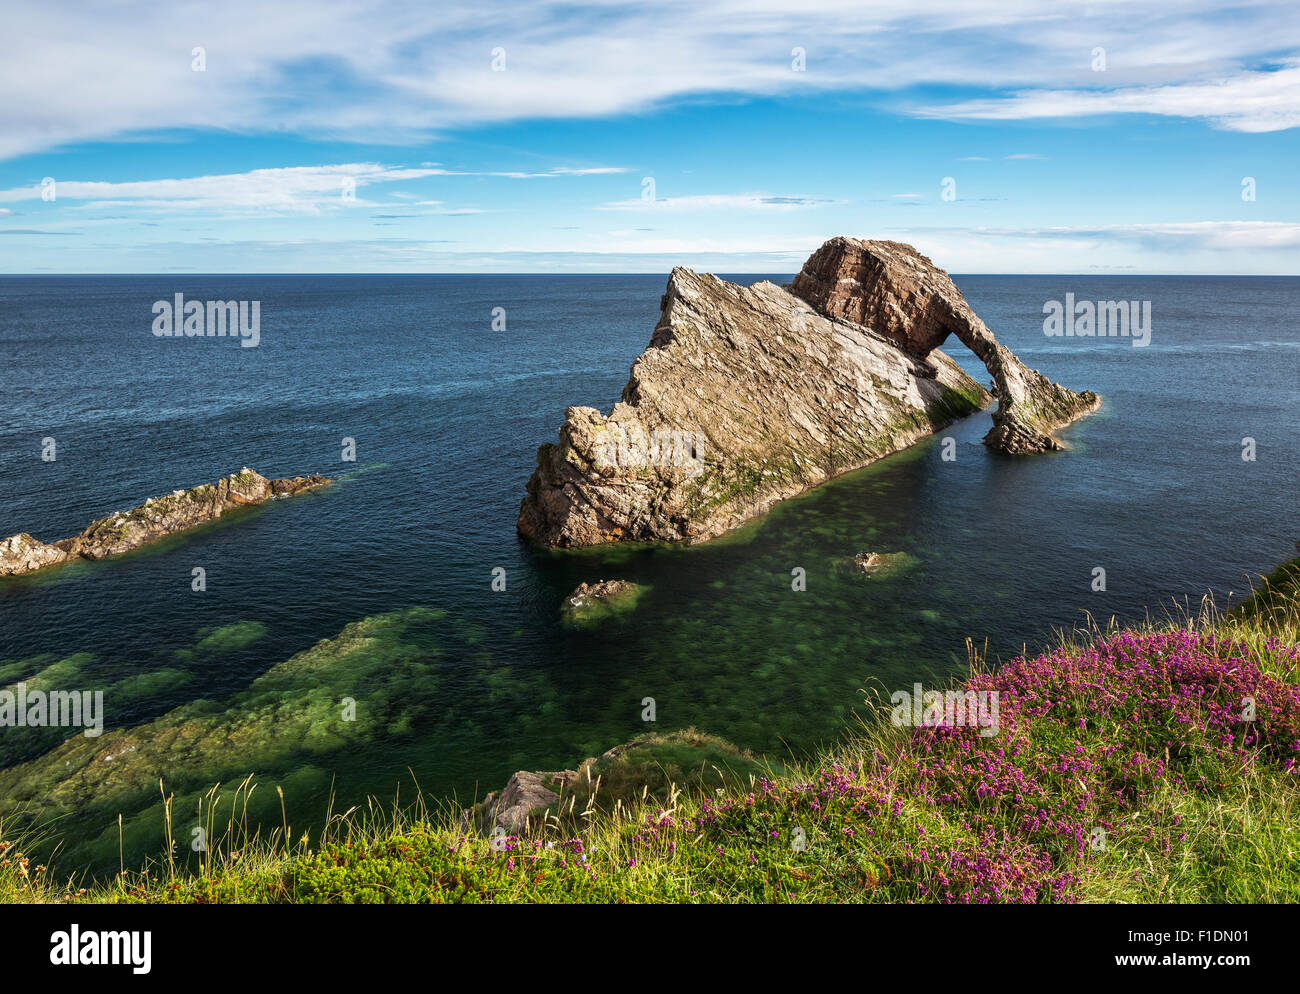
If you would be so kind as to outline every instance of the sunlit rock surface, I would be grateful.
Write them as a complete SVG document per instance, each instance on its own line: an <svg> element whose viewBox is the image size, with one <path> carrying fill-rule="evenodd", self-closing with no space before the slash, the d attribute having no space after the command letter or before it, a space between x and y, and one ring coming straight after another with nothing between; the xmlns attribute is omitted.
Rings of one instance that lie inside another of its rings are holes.
<svg viewBox="0 0 1300 994"><path fill-rule="evenodd" d="M998 400L993 429L984 438L986 446L1010 453L1040 452L1064 448L1051 432L1099 407L1099 397L1091 391L1076 393L1025 367L1011 351L1000 344L968 305L947 274L909 245L888 241L868 241L840 236L827 242L811 256L791 285L791 291L827 316L868 326L910 353L926 357L953 335L980 358L992 376Z"/></svg>
<svg viewBox="0 0 1300 994"><path fill-rule="evenodd" d="M589 407L569 407L557 444L543 445L517 521L520 534L546 546L585 546L618 541L704 541L767 511L774 503L903 448L989 403L990 395L940 350L917 355L866 325L828 316L794 293L766 281L747 288L680 267L672 271L650 345L635 362L621 400L607 416Z"/></svg>

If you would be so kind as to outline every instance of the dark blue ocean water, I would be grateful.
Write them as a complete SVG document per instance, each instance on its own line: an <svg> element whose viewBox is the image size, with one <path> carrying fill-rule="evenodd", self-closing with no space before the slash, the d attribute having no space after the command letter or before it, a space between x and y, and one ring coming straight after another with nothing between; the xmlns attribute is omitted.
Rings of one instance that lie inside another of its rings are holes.
<svg viewBox="0 0 1300 994"><path fill-rule="evenodd" d="M958 277L973 308L1027 363L1066 385L1103 394L1104 409L1065 431L1069 453L1014 460L984 450L987 413L952 426L959 458L945 463L934 439L792 502L726 540L693 549L641 548L562 554L535 552L517 539L514 519L540 443L554 440L567 405L611 406L655 325L664 276L242 276L0 277L0 537L23 531L52 542L109 512L249 466L270 477L321 472L344 480L321 494L280 502L129 557L0 582L0 684L47 673L79 688L106 687L109 728L139 727L188 705L204 758L160 750L147 768L58 810L73 863L117 863L116 812L133 825L132 854L157 851L159 775L184 795L252 771L284 784L296 825L319 820L330 786L345 805L372 793L386 799L410 773L433 796L496 788L513 769L564 766L643 731L641 699L655 697L660 730L695 725L772 756L803 752L835 738L867 685L902 686L965 668L967 636L1004 659L1087 617L1136 619L1172 601L1237 591L1291 553L1300 534L1296 479L1300 456L1300 280L1289 278ZM334 668L284 690L272 714L236 697L271 668L359 619L411 611L411 631L374 644L405 676L386 686L382 664L359 687ZM1135 349L1126 340L1048 339L1042 333L1042 305L1071 291L1079 299L1152 300L1152 345ZM150 333L154 300L186 298L261 300L261 345L246 349L229 339L158 339ZM574 633L559 626L559 602L580 580L631 579L651 587L634 614L603 629ZM305 694L356 698L381 716L308 745L275 741ZM28 786L62 774L41 757L58 739L0 729L0 767L21 765ZM910 553L914 565L889 581L866 583L840 568L843 558L865 550ZM984 383L988 374L953 341L947 350ZM808 570L808 591L790 591L792 567ZM207 570L207 593L190 591L193 566ZM356 463L340 462L343 438L356 439ZM1106 569L1107 591L1091 590L1095 566ZM57 441L57 461L41 461L45 437ZM493 568L506 569L506 591L491 590ZM1256 461L1241 459L1245 437L1256 439ZM506 330L492 330L495 307L505 308Z"/></svg>

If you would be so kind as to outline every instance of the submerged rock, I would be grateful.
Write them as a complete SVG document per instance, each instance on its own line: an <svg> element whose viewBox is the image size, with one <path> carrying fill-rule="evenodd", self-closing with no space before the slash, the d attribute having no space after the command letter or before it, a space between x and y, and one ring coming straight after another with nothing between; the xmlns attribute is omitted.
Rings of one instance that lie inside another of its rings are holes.
<svg viewBox="0 0 1300 994"><path fill-rule="evenodd" d="M580 626L594 623L633 607L645 589L635 583L619 580L602 580L592 584L582 583L567 597L561 609L563 618L567 624Z"/></svg>
<svg viewBox="0 0 1300 994"><path fill-rule="evenodd" d="M1000 406L986 444L1015 453L1061 447L1048 432L1098 405L1096 394L1074 394L1026 368L980 323L945 273L905 244L834 238L815 253L788 290L766 281L745 288L682 268L672 270L650 345L635 362L621 399L607 416L590 407L570 407L556 444L543 444L517 520L520 534L547 547L575 547L622 541L699 542L722 534L789 497L904 448L957 419L987 406L992 396L936 347L954 333L986 363L996 384Z"/></svg>
<svg viewBox="0 0 1300 994"><path fill-rule="evenodd" d="M177 490L166 496L149 499L141 506L96 520L77 536L46 546L24 532L0 543L0 576L29 572L73 558L100 559L126 552L171 534L175 534L213 520L235 507L260 504L273 497L292 496L330 483L326 477L316 475L271 481L246 467L216 482L185 490Z"/></svg>
<svg viewBox="0 0 1300 994"><path fill-rule="evenodd" d="M913 563L912 557L903 552L889 553L861 552L854 556L854 565L857 572L869 577L875 577L889 575Z"/></svg>
<svg viewBox="0 0 1300 994"><path fill-rule="evenodd" d="M407 641L407 632L420 629L436 617L435 609L419 607L368 617L270 667L251 683L223 700L194 699L140 725L117 727L118 709L138 701L120 681L105 692L106 718L103 735L91 739L74 733L50 750L15 765L0 765L0 821L29 825L43 819L86 819L86 824L107 823L123 810L147 833L156 818L140 802L163 775L177 790L177 810L193 810L199 796L214 784L239 779L250 773L286 775L319 757L364 749L379 738L407 735L402 718L430 687L435 665ZM228 629L217 629L196 646L200 668L217 663L231 648ZM90 686L64 663L59 670L39 675L51 687ZM343 718L340 699L355 693L357 708L354 721ZM97 828L72 841L74 846L96 847ZM116 865L116 835L107 849Z"/></svg>
<svg viewBox="0 0 1300 994"><path fill-rule="evenodd" d="M916 565L918 559L906 552L878 552L864 551L851 556L847 555L835 557L831 565L833 575L842 580L855 581L870 580L874 581L893 578Z"/></svg>

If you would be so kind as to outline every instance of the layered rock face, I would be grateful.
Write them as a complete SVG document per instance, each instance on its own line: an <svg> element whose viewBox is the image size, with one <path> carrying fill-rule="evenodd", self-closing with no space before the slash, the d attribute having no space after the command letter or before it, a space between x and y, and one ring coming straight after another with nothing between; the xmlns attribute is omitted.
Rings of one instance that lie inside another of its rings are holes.
<svg viewBox="0 0 1300 994"><path fill-rule="evenodd" d="M519 533L546 546L571 547L619 541L702 541L716 536L769 509L772 504L887 455L988 404L991 396L936 347L954 333L983 360L993 376L1000 403L988 444L1014 453L1060 447L1049 431L1098 405L1094 394L1074 394L1021 365L973 314L947 275L905 244L835 238L814 254L788 290L765 281L747 289L679 267L672 272L651 343L634 364L621 400L607 416L590 407L569 407L557 444L543 445L518 518Z"/></svg>
<svg viewBox="0 0 1300 994"><path fill-rule="evenodd" d="M1064 448L1050 432L1096 409L1100 402L1095 392L1074 393L1023 365L1010 350L998 343L986 325L973 313L947 274L909 245L888 241L867 241L840 236L827 242L811 256L791 285L791 291L827 316L866 325L912 354L927 356L953 335L980 358L993 378L998 404L993 428L984 439L986 445L1010 453L1038 452Z"/></svg>
<svg viewBox="0 0 1300 994"><path fill-rule="evenodd" d="M714 537L767 510L773 503L900 449L988 403L989 395L948 357L937 351L924 358L908 354L864 326L830 319L779 286L764 282L747 289L681 268L672 271L650 346L635 362L622 399L607 417L587 406L568 409L558 445L542 445L519 519L520 533L548 546L583 546L622 540L695 542Z"/></svg>
<svg viewBox="0 0 1300 994"><path fill-rule="evenodd" d="M324 476L297 477L272 481L245 467L240 471L216 482L150 499L139 507L94 521L78 536L47 545L23 533L0 542L0 576L26 573L72 558L99 559L129 551L168 535L174 534L213 520L235 507L259 504L273 497L290 496L330 483Z"/></svg>

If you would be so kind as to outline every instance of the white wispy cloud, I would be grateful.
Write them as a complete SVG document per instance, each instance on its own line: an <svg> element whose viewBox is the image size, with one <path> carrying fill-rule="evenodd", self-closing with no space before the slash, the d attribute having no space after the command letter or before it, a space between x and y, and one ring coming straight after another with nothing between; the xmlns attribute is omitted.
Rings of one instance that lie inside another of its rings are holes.
<svg viewBox="0 0 1300 994"><path fill-rule="evenodd" d="M456 207L447 206L444 201L426 201L414 201L415 206L421 208L430 208L439 213L486 213L490 211L485 209Z"/></svg>
<svg viewBox="0 0 1300 994"><path fill-rule="evenodd" d="M788 196L757 193L741 193L737 194L705 194L649 199L636 198L605 203L598 209L623 211L638 210L683 211L695 212L713 210L761 210L790 211L806 208L826 206L844 202L833 199L802 196Z"/></svg>
<svg viewBox="0 0 1300 994"><path fill-rule="evenodd" d="M97 209L121 207L175 211L268 211L316 213L327 207L377 206L361 194L363 190L383 184L450 175L489 176L516 178L593 175L627 171L619 166L579 169L560 167L547 172L531 173L481 172L463 173L426 165L418 168L393 167L375 163L340 164L259 169L241 173L122 182L57 179L53 190L58 201L77 201L80 206ZM476 208L451 206L442 201L420 200L416 195L397 190L389 195L424 209L424 213L461 214L486 212ZM41 200L45 191L40 184L0 190L0 203ZM0 217L10 212L0 209Z"/></svg>
<svg viewBox="0 0 1300 994"><path fill-rule="evenodd" d="M629 167L608 167L574 168L557 167L545 172L492 172L481 174L492 176L520 179L545 178L572 176L606 175L627 173L631 171Z"/></svg>
<svg viewBox="0 0 1300 994"><path fill-rule="evenodd" d="M1270 221L1208 221L1006 228L985 227L913 229L918 232L956 232L976 238L1026 240L1084 245L1107 243L1126 243L1162 253L1204 251L1247 252L1251 250L1270 251L1300 248L1300 222Z"/></svg>
<svg viewBox="0 0 1300 994"><path fill-rule="evenodd" d="M581 168L557 167L544 171L504 171L450 170L441 168L436 164L429 164L428 175L475 177L491 177L517 179L536 179L621 174L631 172L630 167L599 167Z"/></svg>
<svg viewBox="0 0 1300 994"><path fill-rule="evenodd" d="M128 206L136 208L187 210L241 208L263 210L314 211L329 203L344 206L366 203L357 192L376 184L418 179L437 174L436 170L387 167L376 163L347 164L259 169L240 173L121 182L57 180L53 189L57 200L86 202L85 206L97 208ZM35 185L0 190L0 202L16 202L42 199L43 186Z"/></svg>
<svg viewBox="0 0 1300 994"><path fill-rule="evenodd" d="M43 239L59 272L164 272L179 268L212 272L664 272L679 264L714 273L793 273L829 233L785 233L762 229L749 235L660 235L625 229L582 236L570 245L543 249L520 238L489 247L459 243L453 251L445 240L423 237L345 239L303 238L264 240L210 238L199 251L193 242L168 240L123 246L108 257L87 238ZM1176 224L1056 228L900 228L854 233L908 241L952 273L1119 273L1146 272L1295 274L1300 224L1207 221ZM0 238L0 269L16 272L35 271L31 238ZM1162 246L1158 254L1144 248L1152 239ZM35 234L78 234L74 232L31 232Z"/></svg>
<svg viewBox="0 0 1300 994"><path fill-rule="evenodd" d="M764 235L728 237L689 236L677 237L648 237L636 232L616 232L592 239L587 249L592 252L613 255L654 255L681 260L689 260L706 255L725 255L758 253L796 260L801 263L813 250L826 240L822 235Z"/></svg>
<svg viewBox="0 0 1300 994"><path fill-rule="evenodd" d="M1017 92L1008 96L976 99L922 108L919 112L926 116L948 119L1017 120L1052 118L1072 118L1110 114L1137 113L1208 119L1221 129L1245 132L1268 132L1300 126L1300 60L1292 60L1281 68L1269 71L1242 70L1215 74L1199 80L1159 86L1132 85L1108 89L1055 89ZM1028 158L1033 156L1008 156L1008 158Z"/></svg>
<svg viewBox="0 0 1300 994"><path fill-rule="evenodd" d="M1246 132L1296 127L1297 66L1264 69L1281 52L1300 51L1300 24L1290 0L1175 6L1158 0L1106 0L1065 8L1052 0L987 0L975 5L947 0L884 0L868 4L808 0L794 7L778 0L662 0L653 4L617 4L603 0L457 0L416 6L399 0L283 0L273 6L251 0L168 7L137 0L102 7L66 0L7 0L6 25L58 25L57 30L30 30L0 58L0 159L86 140L123 140L180 128L396 142L423 140L460 126L533 118L588 117L642 111L675 99L708 94L778 95L810 91L866 91L888 96L929 84L970 88L989 96L921 108L917 113L944 117L1010 119L1116 113L1175 114ZM1093 47L1107 48L1108 70L1093 74L1088 65ZM794 72L789 54L796 47L806 50L806 71ZM192 71L194 47L205 48L205 71ZM505 50L505 71L492 71L493 49Z"/></svg>

